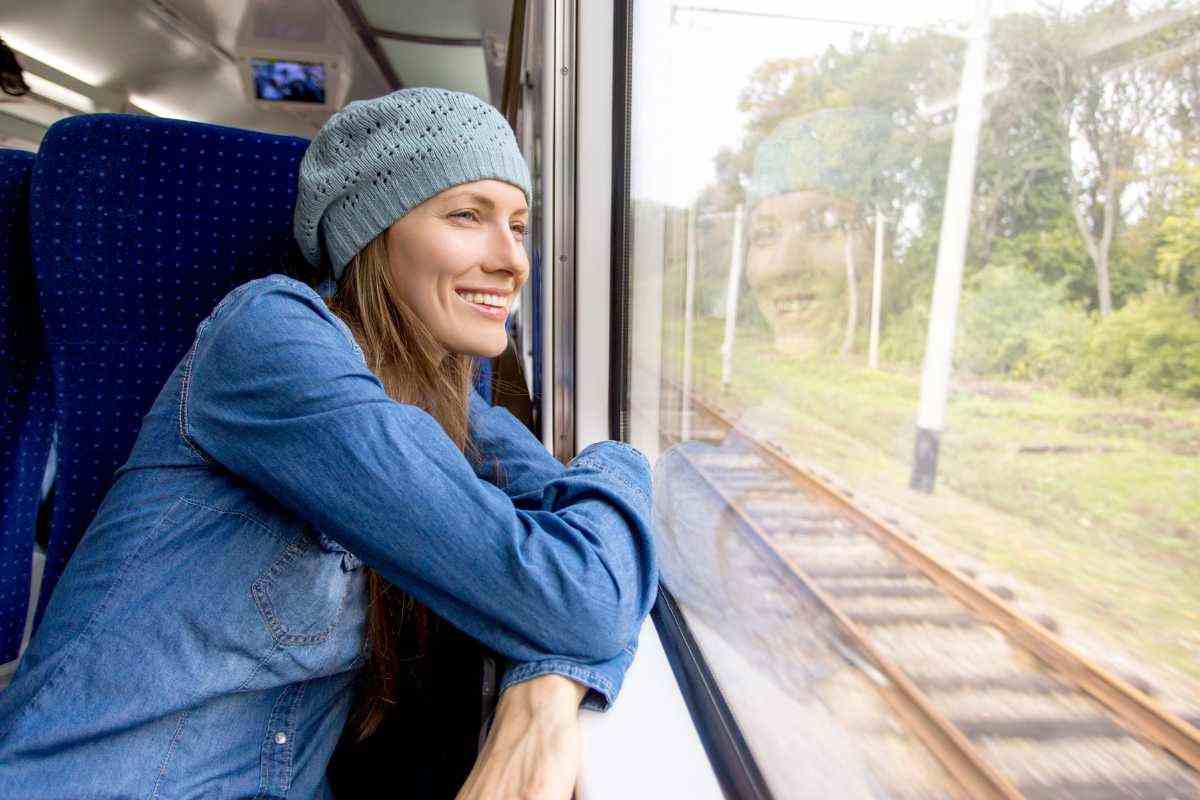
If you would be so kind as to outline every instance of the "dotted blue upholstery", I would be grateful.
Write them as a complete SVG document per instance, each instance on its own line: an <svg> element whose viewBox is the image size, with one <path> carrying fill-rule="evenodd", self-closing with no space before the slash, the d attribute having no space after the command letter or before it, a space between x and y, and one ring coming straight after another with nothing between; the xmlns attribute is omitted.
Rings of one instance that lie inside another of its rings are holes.
<svg viewBox="0 0 1200 800"><path fill-rule="evenodd" d="M0 149L0 663L16 659L26 619L37 512L51 435L50 375L38 317L29 248L28 200L30 177L35 158L31 153Z"/></svg>
<svg viewBox="0 0 1200 800"><path fill-rule="evenodd" d="M57 579L132 447L142 421L164 383L193 340L197 325L227 292L241 283L284 268L289 259L300 258L291 233L297 171L307 140L184 121L106 114L71 117L52 125L42 142L32 179L30 209L33 260L53 375L57 442L57 475L49 522L47 558L35 624L39 622Z"/></svg>
<svg viewBox="0 0 1200 800"><path fill-rule="evenodd" d="M492 367L490 359L480 358L476 362L476 371L474 384L476 389L489 403L492 401L491 380Z"/></svg>
<svg viewBox="0 0 1200 800"><path fill-rule="evenodd" d="M126 115L73 116L51 126L42 143L32 178L30 209L33 260L53 375L57 445L57 475L50 517L47 559L35 622L36 627L62 570L130 451L143 419L166 379L191 344L198 324L231 288L265 274L290 271L286 265L302 261L292 233L297 171L308 140L213 125ZM491 397L486 375L481 378L485 396Z"/></svg>

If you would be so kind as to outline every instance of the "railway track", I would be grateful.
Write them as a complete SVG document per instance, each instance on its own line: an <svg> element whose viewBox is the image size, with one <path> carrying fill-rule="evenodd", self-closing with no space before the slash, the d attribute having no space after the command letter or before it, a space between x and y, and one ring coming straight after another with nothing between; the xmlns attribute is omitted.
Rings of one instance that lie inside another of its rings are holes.
<svg viewBox="0 0 1200 800"><path fill-rule="evenodd" d="M732 511L752 548L795 588L815 599L834 620L844 642L859 654L881 695L908 729L929 749L965 797L1043 800L1082 798L1092 800L1200 798L1200 731L1137 688L1072 650L1043 625L1020 612L991 590L943 564L886 521L859 507L851 497L796 464L778 449L743 430L717 407L694 399L697 426L722 445L684 458L700 479Z"/></svg>

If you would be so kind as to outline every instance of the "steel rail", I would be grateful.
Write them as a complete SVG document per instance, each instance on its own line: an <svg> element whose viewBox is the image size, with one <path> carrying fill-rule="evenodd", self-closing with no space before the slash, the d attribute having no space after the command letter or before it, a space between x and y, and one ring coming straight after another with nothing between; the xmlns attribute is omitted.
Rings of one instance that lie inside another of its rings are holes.
<svg viewBox="0 0 1200 800"><path fill-rule="evenodd" d="M879 673L886 677L886 682L872 681L881 695L970 797L976 800L1021 800L1022 796L1015 786L987 762L965 735L940 712L908 676L874 647L865 632L838 607L830 595L816 584L799 565L782 552L742 505L725 491L701 466L684 453L683 459L738 517L749 532L751 543L786 567L788 576L814 597L836 621L857 651L863 655Z"/></svg>
<svg viewBox="0 0 1200 800"><path fill-rule="evenodd" d="M1007 636L1017 645L1036 656L1064 681L1075 686L1104 705L1127 730L1162 747L1196 771L1200 773L1200 730L1159 704L1132 685L1078 653L1036 621L1008 605L994 593L977 582L950 569L888 522L861 508L848 496L794 461L776 446L759 440L710 403L693 395L692 402L758 448L785 471L822 496L857 522L880 543L918 569L933 582Z"/></svg>

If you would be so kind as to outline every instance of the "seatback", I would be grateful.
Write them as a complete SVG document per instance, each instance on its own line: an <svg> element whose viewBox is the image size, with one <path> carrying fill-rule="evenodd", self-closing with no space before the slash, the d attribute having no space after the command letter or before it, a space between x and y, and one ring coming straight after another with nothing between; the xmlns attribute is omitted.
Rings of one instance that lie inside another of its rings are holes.
<svg viewBox="0 0 1200 800"><path fill-rule="evenodd" d="M37 513L51 438L50 375L36 306L33 274L29 252L28 197L34 155L23 151L0 150L0 664L16 659L26 620Z"/></svg>
<svg viewBox="0 0 1200 800"><path fill-rule="evenodd" d="M168 376L191 344L198 324L231 288L277 270L298 255L291 231L298 168L307 140L206 124L108 113L71 117L52 125L43 140L32 179L30 205L33 263L55 388L57 471L49 519L47 557L35 624L41 617L62 570L130 451L143 419Z"/></svg>
<svg viewBox="0 0 1200 800"><path fill-rule="evenodd" d="M42 142L32 180L30 206L33 260L55 386L55 418L58 431L56 483L50 513L46 564L35 624L40 620L57 579L131 449L144 417L168 376L192 342L198 324L230 289L251 279L282 270L301 259L291 231L298 170L308 140L220 126L127 115L102 114L71 117L52 125ZM488 370L480 374L480 388L489 397Z"/></svg>

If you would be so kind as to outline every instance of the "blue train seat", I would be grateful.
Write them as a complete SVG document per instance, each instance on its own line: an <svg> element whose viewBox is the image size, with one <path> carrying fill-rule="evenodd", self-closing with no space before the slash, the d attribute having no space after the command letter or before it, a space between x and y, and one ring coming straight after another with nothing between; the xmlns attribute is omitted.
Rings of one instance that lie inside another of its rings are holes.
<svg viewBox="0 0 1200 800"><path fill-rule="evenodd" d="M32 153L0 149L0 664L17 658L27 615L37 514L51 437L50 376L37 310L29 246L28 201L31 175L35 159Z"/></svg>
<svg viewBox="0 0 1200 800"><path fill-rule="evenodd" d="M481 358L477 360L477 368L475 376L475 388L481 395L490 402L492 401L491 381L492 373L492 365L489 359Z"/></svg>
<svg viewBox="0 0 1200 800"><path fill-rule="evenodd" d="M101 114L72 117L52 125L40 146L29 195L32 258L53 380L57 457L54 493L50 501L46 563L35 621L39 622L57 580L131 448L145 415L169 374L191 344L197 326L226 292L246 281L284 268L289 258L298 258L291 231L298 168L307 140L206 124L134 116Z"/></svg>

